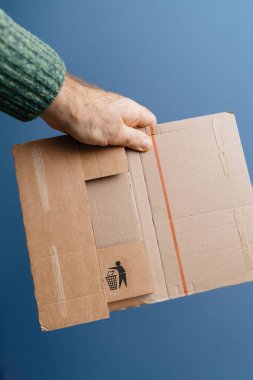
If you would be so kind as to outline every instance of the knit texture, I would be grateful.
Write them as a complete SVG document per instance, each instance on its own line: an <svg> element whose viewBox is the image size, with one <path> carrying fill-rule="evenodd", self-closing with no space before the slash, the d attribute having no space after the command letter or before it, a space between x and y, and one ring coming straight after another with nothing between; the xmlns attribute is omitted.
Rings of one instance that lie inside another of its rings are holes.
<svg viewBox="0 0 253 380"><path fill-rule="evenodd" d="M58 93L63 83L66 71L64 63L55 51L45 43L17 24L0 9L0 110L11 115L20 120L25 121L32 120L42 113L52 102Z"/></svg>

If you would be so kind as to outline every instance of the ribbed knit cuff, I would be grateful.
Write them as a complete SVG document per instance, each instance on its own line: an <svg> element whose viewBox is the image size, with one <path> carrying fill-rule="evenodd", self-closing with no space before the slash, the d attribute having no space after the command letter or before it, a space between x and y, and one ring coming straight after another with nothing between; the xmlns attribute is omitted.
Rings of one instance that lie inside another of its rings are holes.
<svg viewBox="0 0 253 380"><path fill-rule="evenodd" d="M11 19L0 9L0 110L11 115L20 120L25 121L32 120L42 113L52 102L58 93L63 83L66 71L65 65L59 56L53 49L17 24Z"/></svg>

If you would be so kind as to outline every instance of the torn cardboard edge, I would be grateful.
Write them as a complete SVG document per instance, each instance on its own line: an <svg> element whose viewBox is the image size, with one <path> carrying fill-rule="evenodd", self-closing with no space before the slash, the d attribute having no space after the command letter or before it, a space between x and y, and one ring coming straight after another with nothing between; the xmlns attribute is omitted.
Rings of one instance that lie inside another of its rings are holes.
<svg viewBox="0 0 253 380"><path fill-rule="evenodd" d="M138 153L119 147L102 148L83 145L65 136L14 146L14 158L25 227L40 321L45 331L109 317L109 311L161 301L216 288L252 280L253 214L253 194L234 116L228 113L223 113L157 125L145 130L153 139L153 147L148 153Z"/></svg>

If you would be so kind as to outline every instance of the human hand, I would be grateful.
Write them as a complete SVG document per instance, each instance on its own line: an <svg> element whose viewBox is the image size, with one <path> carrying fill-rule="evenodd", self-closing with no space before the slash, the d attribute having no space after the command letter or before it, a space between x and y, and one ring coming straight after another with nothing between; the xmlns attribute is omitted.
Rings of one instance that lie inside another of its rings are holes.
<svg viewBox="0 0 253 380"><path fill-rule="evenodd" d="M53 128L62 132L69 134L79 141L87 144L104 146L109 145L120 145L140 151L146 151L151 147L152 143L151 138L141 131L135 128L139 127L154 126L156 123L156 118L153 113L143 106L130 99L114 93L105 91L95 86L82 81L67 73L62 87L59 93L51 105L43 112L41 116L46 123Z"/></svg>

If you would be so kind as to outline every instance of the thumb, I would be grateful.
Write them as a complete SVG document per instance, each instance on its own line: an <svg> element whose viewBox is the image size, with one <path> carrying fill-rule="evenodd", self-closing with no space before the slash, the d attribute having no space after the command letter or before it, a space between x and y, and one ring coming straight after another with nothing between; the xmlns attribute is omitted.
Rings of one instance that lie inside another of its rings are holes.
<svg viewBox="0 0 253 380"><path fill-rule="evenodd" d="M130 99L126 98L124 99L125 103L122 115L123 119L123 121L127 126L134 127L141 127L152 126L156 124L156 118L154 114L147 108Z"/></svg>
<svg viewBox="0 0 253 380"><path fill-rule="evenodd" d="M147 151L152 146L152 142L150 137L144 133L139 130L123 125L119 130L119 132L113 144L115 145L119 145L131 148L132 149L140 151Z"/></svg>

